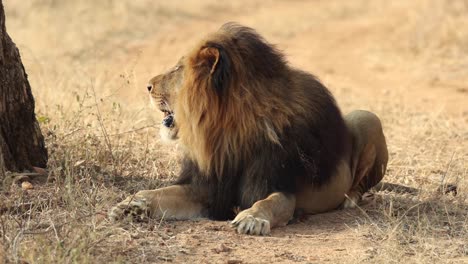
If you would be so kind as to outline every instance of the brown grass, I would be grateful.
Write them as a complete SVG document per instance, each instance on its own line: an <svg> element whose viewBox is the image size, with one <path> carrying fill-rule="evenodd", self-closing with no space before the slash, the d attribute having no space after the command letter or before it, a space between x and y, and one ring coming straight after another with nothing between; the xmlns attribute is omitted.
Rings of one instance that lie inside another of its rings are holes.
<svg viewBox="0 0 468 264"><path fill-rule="evenodd" d="M48 178L33 181L34 189L25 191L15 184L5 184L0 196L0 261L37 263L174 262L225 262L229 259L247 262L295 262L456 263L468 262L468 164L468 110L465 105L468 100L468 3L464 1L421 0L415 1L238 1L227 3L209 0L198 1L190 0L155 3L148 0L126 1L75 1L31 0L27 1L5 1L8 31L20 49L36 101L36 109L50 154ZM354 211L340 212L311 217L300 223L279 229L269 238L240 238L223 223L157 221L139 224L111 224L106 218L107 209L124 197L137 191L167 184L178 174L176 147L160 144L157 131L160 115L148 107L145 90L146 80L171 65L206 33L229 19L253 26L287 53L292 64L316 73L332 90L344 112L357 108L370 109L382 117L391 155L386 180L422 189L418 196L378 193L374 202ZM458 184L458 195L442 195L436 191L439 186L448 183Z"/></svg>

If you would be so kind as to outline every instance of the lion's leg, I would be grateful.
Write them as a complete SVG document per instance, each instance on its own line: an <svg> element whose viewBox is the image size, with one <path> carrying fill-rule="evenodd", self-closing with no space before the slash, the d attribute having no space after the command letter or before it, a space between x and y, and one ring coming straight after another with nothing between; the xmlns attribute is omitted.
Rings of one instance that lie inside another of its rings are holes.
<svg viewBox="0 0 468 264"><path fill-rule="evenodd" d="M232 222L232 225L236 228L238 233L244 234L261 235L267 235L270 233L270 229L277 226L284 226L292 219L295 208L295 195L280 192L276 192L264 199L256 202L251 208L241 211Z"/></svg>
<svg viewBox="0 0 468 264"><path fill-rule="evenodd" d="M154 190L148 190L140 191L134 195L128 197L110 210L109 215L110 218L115 221L129 216L139 220L143 220L148 217L155 218L173 219L182 220L203 217L204 207L201 202L195 200L190 186L186 185L175 185Z"/></svg>
<svg viewBox="0 0 468 264"><path fill-rule="evenodd" d="M350 189L353 183L352 175L348 160L349 159L342 159L337 165L336 171L331 177L329 182L320 186L311 183L301 182L298 184L299 188L296 194L296 210L300 210L306 214L315 214L330 211L339 208L343 203L346 198L345 196Z"/></svg>
<svg viewBox="0 0 468 264"><path fill-rule="evenodd" d="M370 112L361 110L357 110L348 114L345 118L348 127L353 139L353 152L351 158L352 162L353 183L350 189L347 193L348 198L343 203L342 207L346 208L355 207L361 199L363 194L375 185L381 181L385 173L388 159L388 152L385 138L379 118L374 114Z"/></svg>
<svg viewBox="0 0 468 264"><path fill-rule="evenodd" d="M369 174L374 164L376 157L375 146L372 144L368 144L364 149L359 160L359 162L355 172L353 185L347 194L347 199L343 203L343 208L352 208L356 206L361 200L362 196L367 190L366 185L366 181L370 174Z"/></svg>

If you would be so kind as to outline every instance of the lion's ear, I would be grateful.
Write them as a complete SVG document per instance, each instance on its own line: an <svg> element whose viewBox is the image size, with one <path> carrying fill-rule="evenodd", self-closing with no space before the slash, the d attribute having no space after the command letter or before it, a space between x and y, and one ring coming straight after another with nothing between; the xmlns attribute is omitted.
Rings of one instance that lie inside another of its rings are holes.
<svg viewBox="0 0 468 264"><path fill-rule="evenodd" d="M210 68L210 74L212 75L215 71L220 58L220 53L218 49L213 47L205 47L200 50L198 58L200 64Z"/></svg>
<svg viewBox="0 0 468 264"><path fill-rule="evenodd" d="M209 47L204 47L199 51L198 58L198 65L202 65L208 68L214 89L219 93L224 90L224 86L228 85L227 81L229 76L230 66L230 62L228 57L226 53L222 47L208 46Z"/></svg>

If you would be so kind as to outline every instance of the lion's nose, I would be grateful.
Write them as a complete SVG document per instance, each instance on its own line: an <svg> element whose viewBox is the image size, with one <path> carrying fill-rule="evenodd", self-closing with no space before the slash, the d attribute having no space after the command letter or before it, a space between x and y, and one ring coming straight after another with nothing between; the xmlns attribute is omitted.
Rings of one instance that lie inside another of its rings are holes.
<svg viewBox="0 0 468 264"><path fill-rule="evenodd" d="M153 87L153 85L149 84L148 83L147 88L150 93Z"/></svg>

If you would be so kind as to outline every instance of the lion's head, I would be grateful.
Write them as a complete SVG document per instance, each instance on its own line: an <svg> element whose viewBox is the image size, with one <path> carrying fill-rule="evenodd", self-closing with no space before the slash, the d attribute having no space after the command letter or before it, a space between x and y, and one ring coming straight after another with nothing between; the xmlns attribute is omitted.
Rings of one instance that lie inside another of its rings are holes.
<svg viewBox="0 0 468 264"><path fill-rule="evenodd" d="M163 139L169 140L176 140L178 137L178 128L176 120L175 122L174 103L176 99L178 91L183 84L184 72L183 57L175 66L166 73L153 77L149 82L147 88L150 94L150 99L152 104L157 106L164 115L161 126L160 134Z"/></svg>
<svg viewBox="0 0 468 264"><path fill-rule="evenodd" d="M203 173L220 175L226 165L237 167L245 159L252 156L257 143L266 140L279 144L279 137L285 127L289 125L294 116L305 111L304 101L284 99L293 95L300 98L299 91L284 89L291 86L288 82L289 68L281 53L268 43L252 29L233 23L227 23L216 32L203 40L168 73L154 77L151 81L149 87L152 97L159 103L159 107L165 114L162 131L163 136L179 140L185 147L188 157L195 162Z"/></svg>

